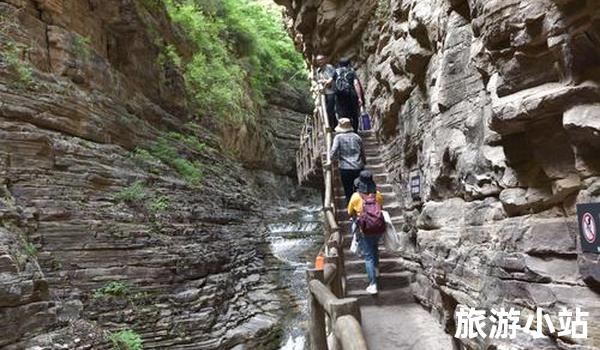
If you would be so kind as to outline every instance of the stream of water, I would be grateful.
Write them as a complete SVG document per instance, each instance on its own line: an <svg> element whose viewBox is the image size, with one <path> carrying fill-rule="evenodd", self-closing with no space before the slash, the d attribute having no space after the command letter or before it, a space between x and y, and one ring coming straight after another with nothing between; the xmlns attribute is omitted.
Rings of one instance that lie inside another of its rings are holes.
<svg viewBox="0 0 600 350"><path fill-rule="evenodd" d="M307 346L307 299L306 270L313 261L323 243L322 225L319 219L320 205L304 205L289 203L280 208L269 227L271 249L273 254L282 264L282 268L276 273L281 285L287 287L297 308L290 308L283 325L284 329L284 335L281 350L304 350Z"/></svg>

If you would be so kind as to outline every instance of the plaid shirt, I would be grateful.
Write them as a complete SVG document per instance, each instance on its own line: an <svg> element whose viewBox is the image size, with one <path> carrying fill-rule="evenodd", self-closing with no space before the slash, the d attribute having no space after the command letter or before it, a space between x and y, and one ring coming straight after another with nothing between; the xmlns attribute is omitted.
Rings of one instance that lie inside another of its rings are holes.
<svg viewBox="0 0 600 350"><path fill-rule="evenodd" d="M339 169L358 170L363 169L365 156L362 140L360 136L353 132L347 132L345 133L337 134L334 139L333 142L330 156L332 160L339 159Z"/></svg>

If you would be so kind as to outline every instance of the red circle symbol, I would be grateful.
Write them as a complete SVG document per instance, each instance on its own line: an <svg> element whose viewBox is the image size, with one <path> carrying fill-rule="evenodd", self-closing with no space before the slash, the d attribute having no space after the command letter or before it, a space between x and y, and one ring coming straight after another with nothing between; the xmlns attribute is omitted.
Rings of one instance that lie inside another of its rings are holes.
<svg viewBox="0 0 600 350"><path fill-rule="evenodd" d="M596 239L596 226L595 221L592 215L591 214L586 212L582 217L582 220L581 225L583 234L586 241L590 243L594 243Z"/></svg>

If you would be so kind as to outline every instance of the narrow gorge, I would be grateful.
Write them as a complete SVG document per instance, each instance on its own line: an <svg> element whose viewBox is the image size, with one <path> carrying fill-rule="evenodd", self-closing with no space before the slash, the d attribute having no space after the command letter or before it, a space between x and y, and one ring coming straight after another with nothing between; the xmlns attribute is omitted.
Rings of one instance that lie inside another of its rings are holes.
<svg viewBox="0 0 600 350"><path fill-rule="evenodd" d="M300 350L307 347L306 269L322 245L321 182L309 188L299 187L295 157L315 112L309 81L318 54L333 64L348 57L362 82L374 130L366 137L371 157L381 160L387 198L393 203L404 248L393 259L407 277L410 302L433 319L452 345L430 350L600 349L600 259L597 253L582 252L576 204L600 202L600 1L589 0L0 0L0 350L108 349L171 349ZM562 309L587 311L587 338L559 335L545 328L541 337L518 331L515 339L471 338L451 339L458 327L457 312L462 307L519 309L521 327L540 308L557 325Z"/></svg>

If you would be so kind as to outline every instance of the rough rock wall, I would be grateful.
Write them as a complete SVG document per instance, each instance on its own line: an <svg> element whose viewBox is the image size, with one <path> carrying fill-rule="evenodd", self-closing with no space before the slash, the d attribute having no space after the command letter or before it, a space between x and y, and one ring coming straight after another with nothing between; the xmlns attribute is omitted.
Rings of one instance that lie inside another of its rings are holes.
<svg viewBox="0 0 600 350"><path fill-rule="evenodd" d="M304 90L285 83L281 83L267 95L267 103L261 111L254 123L241 125L230 126L225 133L229 136L224 139L228 147L235 151L236 155L252 173L259 187L266 193L270 193L281 199L298 199L307 194L305 189L299 188L295 179L296 173L295 156L299 146L298 141L307 115L312 114L314 106L308 93L308 87Z"/></svg>
<svg viewBox="0 0 600 350"><path fill-rule="evenodd" d="M184 57L189 55L189 47L154 1L114 0L1 0L0 5L0 134L0 349L42 348L47 349L107 348L103 332L130 327L144 338L145 348L196 349L230 348L243 342L253 349L270 348L277 333L278 312L281 308L276 289L266 274L265 259L268 253L252 176L222 149L214 131L208 131L206 122L196 123L188 111L182 77L176 66L159 59L162 45L173 44ZM119 297L95 292L113 281L123 282L130 287ZM191 168L201 168L203 175L200 184L184 180ZM162 146L163 160L135 150ZM185 143L171 131L187 136ZM201 147L194 140L207 144Z"/></svg>
<svg viewBox="0 0 600 350"><path fill-rule="evenodd" d="M352 56L366 89L369 108L384 144L386 164L404 207L407 250L403 251L406 267L418 273L413 293L421 302L437 313L449 332L455 331L455 309L458 304L484 309L513 306L522 311L521 322L539 306L557 323L557 314L563 306L573 310L578 305L590 313L587 341L552 335L535 340L521 331L509 348L545 349L600 348L600 278L597 255L580 253L575 204L600 200L598 159L600 104L600 6L596 0L386 0L344 1L318 0L276 1L287 7L291 33L299 49L309 58L318 53L330 54L333 60L343 56ZM413 200L408 192L409 172L419 168L422 180L421 200ZM463 340L464 345L474 349L507 348L508 341L480 339Z"/></svg>

